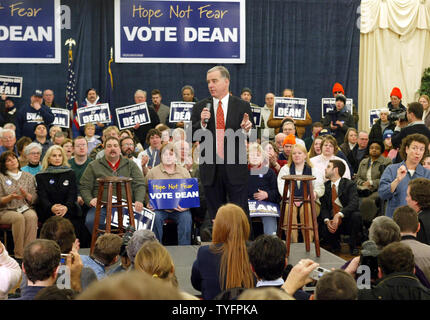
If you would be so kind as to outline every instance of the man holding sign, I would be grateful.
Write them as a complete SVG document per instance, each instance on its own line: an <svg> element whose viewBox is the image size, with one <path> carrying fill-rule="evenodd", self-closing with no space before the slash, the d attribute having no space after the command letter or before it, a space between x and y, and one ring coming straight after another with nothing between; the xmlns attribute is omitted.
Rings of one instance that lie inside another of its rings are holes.
<svg viewBox="0 0 430 320"><path fill-rule="evenodd" d="M250 130L254 126L251 107L249 103L229 94L230 74L224 66L217 66L207 71L207 80L210 97L200 101L193 107L192 115L193 139L200 142L200 173L202 184L204 185L209 214L211 219L215 218L218 208L229 201L238 204L249 215L247 192L248 175L245 142ZM234 134L234 140L229 136Z"/></svg>

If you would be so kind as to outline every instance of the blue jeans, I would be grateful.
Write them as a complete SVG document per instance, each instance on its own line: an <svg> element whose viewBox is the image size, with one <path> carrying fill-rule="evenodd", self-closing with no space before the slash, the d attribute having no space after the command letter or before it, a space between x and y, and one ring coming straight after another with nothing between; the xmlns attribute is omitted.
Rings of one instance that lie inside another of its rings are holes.
<svg viewBox="0 0 430 320"><path fill-rule="evenodd" d="M187 210L183 212L175 211L170 213L163 210L154 210L155 213L154 230L153 230L158 240L162 243L163 231L163 226L164 220L169 219L174 220L177 224L178 241L178 245L191 245L191 236L192 218L190 210Z"/></svg>
<svg viewBox="0 0 430 320"><path fill-rule="evenodd" d="M261 218L263 224L264 234L269 235L271 235L276 234L278 225L276 217L261 217Z"/></svg>
<svg viewBox="0 0 430 320"><path fill-rule="evenodd" d="M93 230L95 213L96 209L95 207L92 207L88 210L85 222L85 224L91 235L92 235ZM106 208L104 207L102 207L100 213L99 228L104 229L105 229L106 213Z"/></svg>

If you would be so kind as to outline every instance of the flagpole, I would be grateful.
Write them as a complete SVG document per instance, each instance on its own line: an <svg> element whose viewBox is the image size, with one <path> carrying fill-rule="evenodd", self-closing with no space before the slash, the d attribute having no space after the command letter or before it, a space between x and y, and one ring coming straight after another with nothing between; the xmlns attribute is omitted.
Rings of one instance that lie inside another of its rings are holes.
<svg viewBox="0 0 430 320"><path fill-rule="evenodd" d="M70 72L69 68L71 68L70 64L71 65L73 61L73 52L72 50L73 46L76 46L76 41L72 38L70 38L66 40L65 45L69 47L68 54L68 73ZM70 113L69 117L70 117L68 133L70 138L73 139L73 128L72 130L74 116L75 116L73 108L70 108L69 113ZM66 101L72 97L67 96L67 90L66 92ZM76 97L74 103L77 104ZM75 90L75 88L72 88L71 91Z"/></svg>

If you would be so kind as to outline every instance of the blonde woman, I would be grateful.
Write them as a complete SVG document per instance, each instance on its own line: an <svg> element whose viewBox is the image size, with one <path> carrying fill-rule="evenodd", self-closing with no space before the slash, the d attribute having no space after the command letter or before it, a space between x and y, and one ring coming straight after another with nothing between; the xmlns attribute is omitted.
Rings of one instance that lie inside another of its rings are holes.
<svg viewBox="0 0 430 320"><path fill-rule="evenodd" d="M283 198L285 181L282 177L288 175L308 175L317 176L305 148L301 145L295 144L292 148L287 165L284 165L279 172L277 180L279 193ZM292 224L297 224L297 216L300 208L300 221L304 223L304 209L301 202L294 202ZM312 180L312 184L314 191L313 195L316 200L324 194L324 185L316 182L316 180ZM302 184L299 180L296 184L294 195L303 198L304 192ZM298 242L298 230L292 230L291 235L291 242ZM286 206L286 211L284 217L283 225L286 226L288 222L288 206ZM308 221L312 221L310 210L308 210ZM310 230L310 239L313 240L313 232ZM317 214L319 214L319 205L316 203ZM302 231L303 237L305 233Z"/></svg>

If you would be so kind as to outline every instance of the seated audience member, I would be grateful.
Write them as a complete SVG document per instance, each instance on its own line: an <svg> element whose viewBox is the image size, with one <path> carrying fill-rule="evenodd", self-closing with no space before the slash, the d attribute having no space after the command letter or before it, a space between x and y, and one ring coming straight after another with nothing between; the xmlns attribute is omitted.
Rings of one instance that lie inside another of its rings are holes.
<svg viewBox="0 0 430 320"><path fill-rule="evenodd" d="M120 146L122 155L127 158L135 162L138 167L142 172L142 159L138 159L136 156L135 149L135 143L132 137L127 136L121 139L120 140Z"/></svg>
<svg viewBox="0 0 430 320"><path fill-rule="evenodd" d="M61 289L57 287L59 286L53 285L52 286L46 287L38 291L33 300L63 300L67 301L69 300L73 300L76 298L77 294L76 292L70 289Z"/></svg>
<svg viewBox="0 0 430 320"><path fill-rule="evenodd" d="M11 151L6 151L0 157L0 224L12 224L12 232L14 243L14 257L19 260L22 260L25 246L32 241L36 239L38 218L33 206L37 202L36 185L34 177L30 174L20 170L18 159L15 153Z"/></svg>
<svg viewBox="0 0 430 320"><path fill-rule="evenodd" d="M264 161L268 163L270 169L274 171L277 176L281 167L287 163L287 160L278 160L279 154L279 152L275 143L276 142L270 141L266 141L268 142L263 142L262 145L263 149L266 154L267 159Z"/></svg>
<svg viewBox="0 0 430 320"><path fill-rule="evenodd" d="M27 165L28 164L28 160L24 152L25 147L31 143L32 143L31 139L28 137L24 137L26 136L22 137L16 142L16 146L17 152L18 157L21 168Z"/></svg>
<svg viewBox="0 0 430 320"><path fill-rule="evenodd" d="M128 137L132 138L135 146L135 148L134 152L137 154L144 150L143 149L142 144L136 138L133 132L129 129L124 129L120 131L120 135L119 137L120 141L122 138Z"/></svg>
<svg viewBox="0 0 430 320"><path fill-rule="evenodd" d="M320 199L321 205L320 214L318 218L319 232L323 242L328 244L333 252L340 252L340 238L341 230L345 233L350 235L349 241L350 253L357 256L359 253L355 245L360 244L359 233L361 230L362 222L359 209L357 189L355 183L348 179L342 178L345 170L345 166L343 162L339 160L330 160L325 172L325 176L328 180L325 184L325 190L324 194Z"/></svg>
<svg viewBox="0 0 430 320"><path fill-rule="evenodd" d="M282 199L284 192L285 180L281 177L288 175L315 175L316 174L304 147L300 145L294 145L291 151L291 156L289 157L288 164L284 165L279 172L277 179L278 190ZM303 203L296 201L293 206L293 215L292 224L297 224L297 217L300 211L300 222L304 224L304 210ZM312 183L314 191L313 199L318 200L324 193L324 185L321 183L317 184L314 179ZM295 196L302 197L304 196L304 190L301 182L297 181L295 188ZM298 230L291 230L291 242L298 242ZM282 226L287 226L288 222L288 213L289 207L287 204L285 210L285 219L282 223ZM315 202L317 216L319 213L319 204ZM311 213L309 208L308 213L308 221L311 221ZM309 230L311 242L313 239L313 231ZM301 231L304 238L304 230Z"/></svg>
<svg viewBox="0 0 430 320"><path fill-rule="evenodd" d="M164 145L168 143L172 140L170 134L170 128L166 125L164 123L160 123L154 127L161 133L161 144Z"/></svg>
<svg viewBox="0 0 430 320"><path fill-rule="evenodd" d="M144 229L146 230L139 230L135 231L129 241L126 249L128 258L129 258L131 265L131 269L134 269L135 259L136 256L138 252L144 243L151 241L158 241L155 234L150 230Z"/></svg>
<svg viewBox="0 0 430 320"><path fill-rule="evenodd" d="M322 151L320 155L310 158L310 161L315 171L315 176L317 179L316 183L323 183L327 180L324 174L330 160L339 160L343 162L345 166L345 170L342 177L347 179L351 179L351 175L348 163L344 160L335 155L337 148L338 150L336 139L329 135L326 136L325 135L321 144L321 149Z"/></svg>
<svg viewBox="0 0 430 320"><path fill-rule="evenodd" d="M57 132L56 132L52 141L54 145L62 145L66 138L66 133L62 132L63 131L59 131Z"/></svg>
<svg viewBox="0 0 430 320"><path fill-rule="evenodd" d="M275 173L263 164L266 157L262 148L258 143L251 143L248 148L248 170L249 174L248 185L248 199L251 200L264 201L276 204L280 203L281 198L276 187L276 181L277 177ZM264 234L272 234L276 233L278 224L276 217L261 217L262 222L263 224Z"/></svg>
<svg viewBox="0 0 430 320"><path fill-rule="evenodd" d="M384 149L383 143L380 141L371 141L369 144L369 153L370 157L362 160L358 169L357 175L355 180L357 185L358 194L360 199L360 210L363 221L366 227L370 226L372 220L377 215L379 210L383 210L383 203L381 203L378 192L379 182L383 172L387 166L391 164L391 160L381 156ZM382 211L381 214L385 214Z"/></svg>
<svg viewBox="0 0 430 320"><path fill-rule="evenodd" d="M90 256L82 255L81 259L84 266L93 269L96 275L98 280L102 279L109 274L106 269L117 262L119 258L120 249L122 244L122 240L120 236L111 233L107 233L98 237L95 244L93 253Z"/></svg>
<svg viewBox="0 0 430 320"><path fill-rule="evenodd" d="M288 161L292 146L296 144L296 137L292 134L288 135L288 137L287 135L282 144L282 151L279 156L279 160L284 160Z"/></svg>
<svg viewBox="0 0 430 320"><path fill-rule="evenodd" d="M161 133L158 129L149 129L146 139L146 143L150 146L138 155L138 159L141 160L143 173L145 177L149 170L160 164L161 159L160 158L160 152L162 145L163 147Z"/></svg>
<svg viewBox="0 0 430 320"><path fill-rule="evenodd" d="M354 147L357 145L358 133L357 129L353 128L349 128L346 133L345 136L344 141L339 147L340 149L345 155L348 158Z"/></svg>
<svg viewBox="0 0 430 320"><path fill-rule="evenodd" d="M114 137L118 139L119 142L119 130L116 126L112 125L103 130L102 138L102 142L101 144L96 146L92 151L90 155L90 158L94 160L95 159L99 159L103 157L105 152L104 148L104 144L106 140L110 137Z"/></svg>
<svg viewBox="0 0 430 320"><path fill-rule="evenodd" d="M428 155L424 157L422 161L422 166L427 169L430 169L430 155Z"/></svg>
<svg viewBox="0 0 430 320"><path fill-rule="evenodd" d="M383 135L383 141L385 149L384 153L383 154L384 157L389 158L393 161L395 159L396 159L398 153L398 149L394 149L392 144L391 139L393 132L393 131L388 129L388 130L385 131Z"/></svg>
<svg viewBox="0 0 430 320"><path fill-rule="evenodd" d="M384 171L381 178L378 191L379 195L382 200L388 200L385 214L389 217L392 217L394 210L398 207L406 204L406 192L409 181L418 178L430 178L430 170L424 169L420 163L423 157L427 152L429 143L428 138L420 134L411 134L403 140L400 152L401 156L405 160L400 163L389 165Z"/></svg>
<svg viewBox="0 0 430 320"><path fill-rule="evenodd" d="M176 140L178 141L174 142L174 146L178 152L178 156L177 163L187 169L190 173L192 176L193 171L197 169L198 169L198 163L194 163L192 156L192 151L188 142L184 140Z"/></svg>
<svg viewBox="0 0 430 320"><path fill-rule="evenodd" d="M19 282L21 275L21 269L17 261L9 256L7 251L2 242L0 242L0 300L6 300L8 297L8 292Z"/></svg>
<svg viewBox="0 0 430 320"><path fill-rule="evenodd" d="M70 220L74 226L77 237L84 243L87 243L88 234L85 230L81 211L77 201L77 186L76 177L68 162L67 158L63 149L57 145L53 145L48 150L42 162L42 170L36 176L37 188L37 192L39 200L37 207L39 221L44 222L50 217L54 215L64 217Z"/></svg>
<svg viewBox="0 0 430 320"><path fill-rule="evenodd" d="M317 136L314 140L312 144L308 153L310 159L321 154L322 150L321 151L321 146L323 139L323 137Z"/></svg>
<svg viewBox="0 0 430 320"><path fill-rule="evenodd" d="M44 157L49 147L50 147L54 144L49 140L47 138L47 127L45 123L40 123L35 126L34 131L35 137L34 142L35 142L39 143L42 147L42 151L41 160Z"/></svg>
<svg viewBox="0 0 430 320"><path fill-rule="evenodd" d="M283 134L285 133L279 132L281 133L276 134L275 139L275 143L277 148L279 152L279 155L282 152L283 148L283 142L285 139L287 135Z"/></svg>
<svg viewBox="0 0 430 320"><path fill-rule="evenodd" d="M157 241L146 241L139 250L135 258L135 270L146 273L154 278L162 280L168 283L175 288L179 288L178 281L175 272L175 268L173 260L168 250ZM198 300L198 298L185 292L180 292L184 300Z"/></svg>
<svg viewBox="0 0 430 320"><path fill-rule="evenodd" d="M295 300L295 299L284 291L271 287L261 287L263 288L253 289L247 289L242 292L238 297L237 300Z"/></svg>
<svg viewBox="0 0 430 320"><path fill-rule="evenodd" d="M8 122L9 123L5 123L3 127L3 129L10 129L16 132L16 127L14 123Z"/></svg>
<svg viewBox="0 0 430 320"><path fill-rule="evenodd" d="M368 157L369 150L368 149L368 141L369 143L368 133L364 131L360 131L358 134L358 141L354 148L351 151L348 157L347 156L348 162L352 168L352 172L350 173L356 174L361 161L362 160Z"/></svg>
<svg viewBox="0 0 430 320"><path fill-rule="evenodd" d="M145 182L142 173L134 162L121 156L121 152L119 142L116 137L108 137L105 142L105 152L103 157L90 162L81 177L79 191L86 205L90 208L87 213L85 224L90 233L93 232L95 213L96 209L99 184L97 180L99 178L113 176L124 177L128 177L132 178L131 187L135 210L139 212L143 209L143 203L145 196ZM100 222L99 227L105 228L106 208L102 207L100 213ZM107 201L108 190L105 187L101 201ZM125 188L123 184L120 194L125 195ZM116 189L112 192L116 197Z"/></svg>
<svg viewBox="0 0 430 320"><path fill-rule="evenodd" d="M161 158L161 163L150 170L145 178L146 182L145 184L147 188L146 193L146 199L148 204L148 208L155 211L154 232L156 235L158 240L161 242L163 238L163 228L164 220L168 219L172 219L177 222L178 244L181 245L191 245L191 236L192 218L189 208L183 208L178 205L178 208L164 209L162 210L158 209L154 210L149 201L148 184L149 180L168 179L182 179L191 178L189 172L183 167L176 164L177 160L177 152L172 142L161 148L160 154Z"/></svg>
<svg viewBox="0 0 430 320"><path fill-rule="evenodd" d="M43 239L37 239L32 242L25 248L22 269L27 278L27 286L21 290L21 297L15 300L33 300L35 296L41 289L54 285L57 279L57 274L59 270L61 255L60 247L55 241ZM66 265L70 268L70 272L71 288L77 292L81 291L80 279L82 267L82 262L78 253L71 251L67 259Z"/></svg>
<svg viewBox="0 0 430 320"><path fill-rule="evenodd" d="M358 292L358 300L430 300L430 290L422 285L414 273L415 264L413 252L409 246L401 242L395 242L384 247L378 256L378 275L380 279L377 285L370 289L360 289Z"/></svg>
<svg viewBox="0 0 430 320"><path fill-rule="evenodd" d="M296 128L293 119L287 119L282 121L282 132L287 136L292 135L295 137L296 141L296 143L301 144L305 147L305 142L297 136L296 132Z"/></svg>
<svg viewBox="0 0 430 320"><path fill-rule="evenodd" d="M408 105L406 113L408 121L408 125L405 127L400 129L398 126L395 128L394 133L391 140L394 148L399 148L401 145L404 138L413 134L421 134L427 137L427 139L430 139L430 129L428 129L422 120L423 110L423 106L418 102L413 102Z"/></svg>
<svg viewBox="0 0 430 320"><path fill-rule="evenodd" d="M187 137L186 138L186 133L184 129L180 128L177 128L173 130L171 135L172 137L172 142L174 143L178 141L185 141Z"/></svg>
<svg viewBox="0 0 430 320"><path fill-rule="evenodd" d="M203 299L208 300L212 299L224 290L232 289L237 287L250 288L254 287L254 279L250 265L246 246L246 242L249 238L250 232L250 227L248 219L243 209L234 204L227 204L220 207L217 213L214 221L212 237L212 244L205 246L201 246L198 250L196 259L193 264L191 275L191 282L194 289L201 291Z"/></svg>
<svg viewBox="0 0 430 320"><path fill-rule="evenodd" d="M346 101L346 97L342 94L338 94L335 98L335 102L336 106L335 110L329 111L326 115L322 120L324 128L329 129L332 135L335 137L338 144L342 144L344 140L344 137L348 129L355 126L354 119L352 115L347 111L345 107Z"/></svg>
<svg viewBox="0 0 430 320"><path fill-rule="evenodd" d="M24 148L24 153L27 159L28 159L28 163L26 166L22 167L22 171L27 172L33 175L34 176L39 172L41 171L42 167L41 163L40 163L42 151L42 148L40 144L36 142L33 142Z"/></svg>
<svg viewBox="0 0 430 320"><path fill-rule="evenodd" d="M323 275L317 282L314 296L314 300L357 300L358 296L358 288L355 279L349 274L343 270L337 269Z"/></svg>
<svg viewBox="0 0 430 320"><path fill-rule="evenodd" d="M0 146L0 154L1 154L6 151L10 151L15 152L18 156L18 151L16 145L16 140L15 131L14 131L10 129L3 129L1 138L2 142L2 146Z"/></svg>
<svg viewBox="0 0 430 320"><path fill-rule="evenodd" d="M408 206L409 206L417 212L420 225L420 230L418 231L417 238L420 242L430 245L430 198L429 194L430 186L430 180L423 178L416 178L418 179L411 180L408 185L406 195L406 201Z"/></svg>
<svg viewBox="0 0 430 320"><path fill-rule="evenodd" d="M49 129L49 138L53 144L55 144L54 141L55 134L58 132L62 132L62 131L61 127L60 127L56 125L52 125Z"/></svg>
<svg viewBox="0 0 430 320"><path fill-rule="evenodd" d="M309 152L311 148L313 142L323 128L323 126L321 122L314 122L312 125L312 135L304 139L303 139L305 143L307 151Z"/></svg>
<svg viewBox="0 0 430 320"><path fill-rule="evenodd" d="M94 148L96 148L99 144L103 143L97 138L101 138L100 137L95 135L95 125L92 123L87 123L84 128L85 139L87 140L88 144L88 155L90 155Z"/></svg>
<svg viewBox="0 0 430 320"><path fill-rule="evenodd" d="M428 129L429 127L430 129L430 108L429 110L430 102L430 97L427 95L421 95L418 100L418 101L423 107L423 113L422 120Z"/></svg>
<svg viewBox="0 0 430 320"><path fill-rule="evenodd" d="M174 288L169 284L154 278L145 273L137 271L133 271L129 272L126 272L107 277L91 285L76 298L76 300L181 300L184 299L178 289Z"/></svg>
<svg viewBox="0 0 430 320"><path fill-rule="evenodd" d="M74 156L73 151L74 153L73 142L71 139L67 138L61 143L61 147L64 149L67 159L68 160L69 160Z"/></svg>
<svg viewBox="0 0 430 320"><path fill-rule="evenodd" d="M407 206L403 206L396 209L393 216L393 220L399 225L402 238L401 237L401 242L407 245L411 248L414 255L414 259L415 263L423 272L428 279L430 279L430 246L418 241L416 237L419 230L420 226L418 218L418 214L411 207Z"/></svg>
<svg viewBox="0 0 430 320"><path fill-rule="evenodd" d="M390 119L389 121L388 117L390 112L388 108L385 108L380 110L380 115L378 120L373 124L369 134L369 140L382 140L383 142L383 137L385 133L389 130L393 131L394 130L396 125L394 121Z"/></svg>

